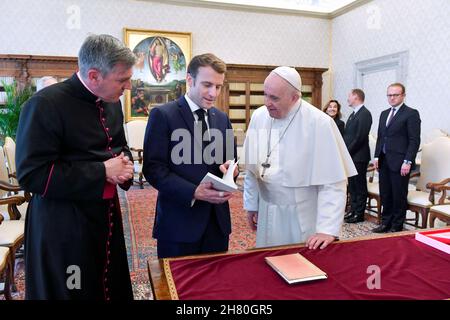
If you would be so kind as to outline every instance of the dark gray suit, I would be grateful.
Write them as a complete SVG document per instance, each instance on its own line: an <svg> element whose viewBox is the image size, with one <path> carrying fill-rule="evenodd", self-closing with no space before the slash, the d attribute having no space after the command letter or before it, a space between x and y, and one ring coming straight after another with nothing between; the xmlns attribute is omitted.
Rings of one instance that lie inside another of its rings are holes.
<svg viewBox="0 0 450 320"><path fill-rule="evenodd" d="M354 116L347 121L344 134L344 140L350 154L357 170L358 175L349 178L349 191L351 199L351 212L358 217L360 221L363 219L366 206L367 196L368 196L366 174L368 164L370 160L369 135L372 123L372 117L370 111L363 105Z"/></svg>

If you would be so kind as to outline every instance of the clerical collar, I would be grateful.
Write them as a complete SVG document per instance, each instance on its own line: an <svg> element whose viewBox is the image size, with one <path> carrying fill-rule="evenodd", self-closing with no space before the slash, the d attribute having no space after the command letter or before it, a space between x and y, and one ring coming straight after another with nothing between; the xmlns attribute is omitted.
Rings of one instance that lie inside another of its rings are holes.
<svg viewBox="0 0 450 320"><path fill-rule="evenodd" d="M191 100L186 92L185 96L184 96L190 108L192 113L193 113L197 110L199 109L203 109L206 113L207 111L207 109L199 107L196 103L192 101L192 98Z"/></svg>
<svg viewBox="0 0 450 320"><path fill-rule="evenodd" d="M85 88L91 93L98 98L95 100L97 101L102 99L96 95L86 84L83 80L81 76L80 72L79 70L76 74L78 78Z"/></svg>

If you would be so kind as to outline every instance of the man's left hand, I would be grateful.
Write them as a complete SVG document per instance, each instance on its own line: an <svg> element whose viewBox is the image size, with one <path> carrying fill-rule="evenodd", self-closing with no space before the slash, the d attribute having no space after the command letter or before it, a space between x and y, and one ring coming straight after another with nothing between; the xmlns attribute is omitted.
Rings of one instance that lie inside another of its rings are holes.
<svg viewBox="0 0 450 320"><path fill-rule="evenodd" d="M231 161L232 160L228 160L227 162L221 165L220 166L219 168L221 172L225 175L230 165ZM239 174L239 170L238 165L236 165L235 170L233 174L234 178L235 177Z"/></svg>
<svg viewBox="0 0 450 320"><path fill-rule="evenodd" d="M401 165L401 176L405 176L409 174L411 169L411 165L406 163L403 163L402 167Z"/></svg>
<svg viewBox="0 0 450 320"><path fill-rule="evenodd" d="M326 234L318 233L317 233L308 238L306 245L309 249L313 249L314 250L320 247L320 249L324 249L325 248L336 239L334 236Z"/></svg>

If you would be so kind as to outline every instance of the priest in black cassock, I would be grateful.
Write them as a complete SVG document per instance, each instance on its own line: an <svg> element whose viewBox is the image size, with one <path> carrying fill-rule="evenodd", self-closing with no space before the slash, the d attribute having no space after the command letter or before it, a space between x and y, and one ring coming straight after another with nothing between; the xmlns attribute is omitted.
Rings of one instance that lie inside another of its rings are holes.
<svg viewBox="0 0 450 320"><path fill-rule="evenodd" d="M91 35L84 42L78 55L79 71L66 81L48 87L35 94L26 104L21 113L17 137L17 174L20 185L26 190L32 192L33 196L27 210L25 233L25 261L26 299L80 299L113 300L133 298L125 245L121 215L116 186L126 190L131 186L133 174L132 158L125 137L123 126L123 114L119 98L131 85L132 68L136 60L135 55L117 39L108 35Z"/></svg>

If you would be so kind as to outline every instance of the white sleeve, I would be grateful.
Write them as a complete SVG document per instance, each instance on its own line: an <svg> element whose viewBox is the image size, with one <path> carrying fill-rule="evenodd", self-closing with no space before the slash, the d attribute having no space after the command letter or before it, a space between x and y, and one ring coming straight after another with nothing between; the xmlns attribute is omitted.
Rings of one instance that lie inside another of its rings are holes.
<svg viewBox="0 0 450 320"><path fill-rule="evenodd" d="M244 193L243 197L244 201L244 209L248 211L258 211L259 203L259 198L258 183L254 173L246 169L246 173L244 181Z"/></svg>
<svg viewBox="0 0 450 320"><path fill-rule="evenodd" d="M344 216L347 195L346 190L347 180L335 183L319 186L318 191L318 203L317 207L318 209L316 227L316 233L320 233L332 235L338 237L340 234Z"/></svg>

